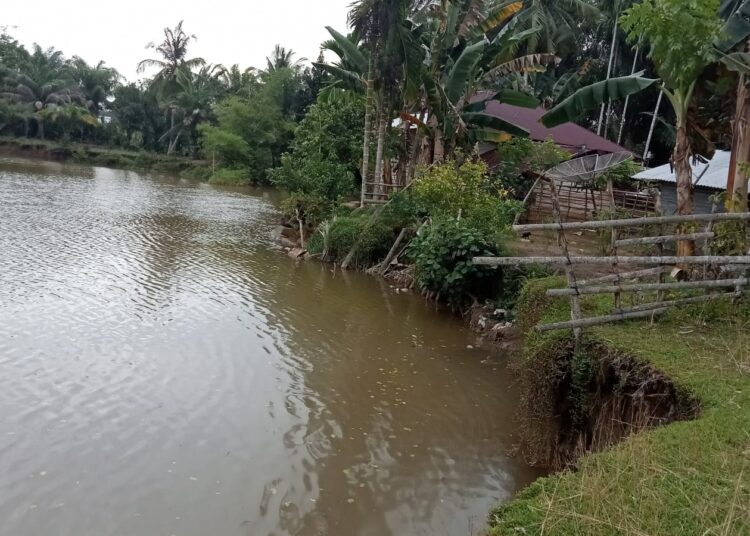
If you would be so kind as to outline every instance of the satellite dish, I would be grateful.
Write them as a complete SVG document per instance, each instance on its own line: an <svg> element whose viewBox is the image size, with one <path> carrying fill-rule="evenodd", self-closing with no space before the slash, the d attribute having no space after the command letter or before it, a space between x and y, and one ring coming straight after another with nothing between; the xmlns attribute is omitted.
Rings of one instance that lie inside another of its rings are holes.
<svg viewBox="0 0 750 536"><path fill-rule="evenodd" d="M544 177L555 180L574 182L592 181L618 165L633 158L632 154L627 152L618 152L605 155L592 155L576 158L562 163L552 168L544 173Z"/></svg>

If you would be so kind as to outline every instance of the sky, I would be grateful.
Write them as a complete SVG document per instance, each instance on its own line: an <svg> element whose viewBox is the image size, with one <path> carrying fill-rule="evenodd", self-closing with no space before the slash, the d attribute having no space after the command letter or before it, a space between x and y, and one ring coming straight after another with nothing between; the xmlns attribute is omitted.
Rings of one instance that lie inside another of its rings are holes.
<svg viewBox="0 0 750 536"><path fill-rule="evenodd" d="M8 33L27 47L36 42L45 48L52 46L64 52L67 57L78 55L93 65L103 59L109 66L114 67L131 82L146 76L137 73L136 68L140 60L154 55L145 46L150 42L161 42L165 26L174 27L180 20L184 20L183 30L199 39L191 45L190 57L201 57L210 63L220 63L228 67L236 63L243 67L265 67L265 60L277 43L311 60L317 59L320 43L329 37L324 26L331 26L342 32L346 30L346 15L352 0L127 0L120 2L93 0L77 0L63 8L58 0L4 0L0 14L0 26L8 26Z"/></svg>

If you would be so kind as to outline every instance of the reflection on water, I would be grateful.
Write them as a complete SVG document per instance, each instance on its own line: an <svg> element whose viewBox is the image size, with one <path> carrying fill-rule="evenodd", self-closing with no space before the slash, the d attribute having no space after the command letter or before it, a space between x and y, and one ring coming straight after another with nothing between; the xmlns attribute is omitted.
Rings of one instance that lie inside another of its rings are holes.
<svg viewBox="0 0 750 536"><path fill-rule="evenodd" d="M125 171L5 160L0 163L0 411L0 533L17 536L156 535L468 535L482 528L487 510L533 479L534 472L508 455L514 399L504 367L485 364L489 351L467 349L473 338L454 319L429 309L419 297L392 294L381 282L357 274L335 273L317 263L298 264L273 249L269 237L276 214L262 192L235 191Z"/></svg>

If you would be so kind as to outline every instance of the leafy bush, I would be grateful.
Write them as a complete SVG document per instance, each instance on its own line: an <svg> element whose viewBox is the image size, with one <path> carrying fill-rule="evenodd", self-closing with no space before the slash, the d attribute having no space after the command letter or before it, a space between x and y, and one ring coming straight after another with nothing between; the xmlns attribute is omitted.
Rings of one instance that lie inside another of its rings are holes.
<svg viewBox="0 0 750 536"><path fill-rule="evenodd" d="M308 194L300 192L294 192L281 202L280 207L283 214L294 220L301 219L304 225L315 226L321 223L331 212L333 208L331 203L323 197L317 194Z"/></svg>
<svg viewBox="0 0 750 536"><path fill-rule="evenodd" d="M490 180L494 189L507 192L510 196L520 199L524 198L535 181L523 175L528 172L541 173L570 158L570 154L558 147L553 140L548 139L541 143L536 143L527 138L513 138L508 141L500 144L497 149L499 164L493 171Z"/></svg>
<svg viewBox="0 0 750 536"><path fill-rule="evenodd" d="M467 161L460 165L450 162L419 170L414 188L417 203L423 212L441 219L460 218L469 222L472 227L480 231L487 237L493 236L509 226L521 208L518 202L509 198L507 193L494 189L488 177L486 164L481 161Z"/></svg>
<svg viewBox="0 0 750 536"><path fill-rule="evenodd" d="M359 216L339 217L331 221L328 231L328 256L334 261L343 261L356 244L355 254L353 259L354 265L365 266L371 265L385 257L394 239L392 228L381 222L372 221L368 212Z"/></svg>
<svg viewBox="0 0 750 536"><path fill-rule="evenodd" d="M230 169L225 168L217 170L210 178L208 183L212 184L219 185L242 186L251 184L250 173L248 169Z"/></svg>
<svg viewBox="0 0 750 536"><path fill-rule="evenodd" d="M483 232L473 227L464 220L446 219L433 224L409 244L408 253L414 263L416 280L421 290L437 299L443 299L455 308L465 305L470 298L478 299L492 294L492 290L496 283L492 279L497 277L497 269L490 267L473 265L472 259L477 256L497 256L499 252L498 248L488 241Z"/></svg>

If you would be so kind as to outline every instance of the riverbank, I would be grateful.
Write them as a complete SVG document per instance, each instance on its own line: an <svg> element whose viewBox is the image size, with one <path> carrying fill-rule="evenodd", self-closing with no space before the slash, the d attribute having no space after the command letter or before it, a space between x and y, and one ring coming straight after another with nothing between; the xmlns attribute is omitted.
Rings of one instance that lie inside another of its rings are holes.
<svg viewBox="0 0 750 536"><path fill-rule="evenodd" d="M207 162L176 156L170 156L144 151L131 151L94 145L75 143L61 143L30 138L0 137L0 156L18 157L49 160L61 162L71 162L95 166L123 169L150 170L167 173L175 173L192 178L203 178L209 171Z"/></svg>
<svg viewBox="0 0 750 536"><path fill-rule="evenodd" d="M573 356L569 336L563 332L541 336L528 330L539 321L559 321L568 315L566 300L546 298L545 290L557 282L539 279L526 286L519 308L519 320L527 336L517 368L521 378L526 424L524 441L532 441L537 460L567 465L560 473L540 479L490 515L492 536L511 534L681 534L750 534L750 306L735 307L727 302L675 310L652 326L647 322L627 322L589 330L582 351ZM586 299L583 306L592 315L611 306L606 299Z"/></svg>

